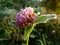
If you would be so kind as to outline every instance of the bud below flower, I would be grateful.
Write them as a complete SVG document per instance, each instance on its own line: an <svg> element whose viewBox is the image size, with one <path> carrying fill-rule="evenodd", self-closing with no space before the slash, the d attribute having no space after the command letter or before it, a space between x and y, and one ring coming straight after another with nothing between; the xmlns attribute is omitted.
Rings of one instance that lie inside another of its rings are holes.
<svg viewBox="0 0 60 45"><path fill-rule="evenodd" d="M16 19L16 23L19 27L24 28L27 26L29 26L36 21L37 17L35 13L34 12L33 8L29 7L27 8L26 8L23 10L17 13Z"/></svg>

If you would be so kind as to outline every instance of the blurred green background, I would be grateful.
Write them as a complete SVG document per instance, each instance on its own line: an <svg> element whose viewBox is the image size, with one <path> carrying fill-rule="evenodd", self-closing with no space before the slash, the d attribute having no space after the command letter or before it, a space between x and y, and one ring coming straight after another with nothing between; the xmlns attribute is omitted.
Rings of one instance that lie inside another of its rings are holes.
<svg viewBox="0 0 60 45"><path fill-rule="evenodd" d="M20 10L25 8L26 7L33 7L34 8L36 13L39 12L41 13L39 14L57 14L58 18L55 20L51 20L47 22L49 23L45 24L42 24L44 23L36 25L36 27L35 27L33 32L31 33L30 38L29 45L41 45L42 41L43 42L41 34L42 35L43 33L46 39L47 45L60 45L60 0L0 0L0 45L24 45L25 41L24 42L23 37L24 29L20 29L16 24L15 21L16 13L20 11Z"/></svg>

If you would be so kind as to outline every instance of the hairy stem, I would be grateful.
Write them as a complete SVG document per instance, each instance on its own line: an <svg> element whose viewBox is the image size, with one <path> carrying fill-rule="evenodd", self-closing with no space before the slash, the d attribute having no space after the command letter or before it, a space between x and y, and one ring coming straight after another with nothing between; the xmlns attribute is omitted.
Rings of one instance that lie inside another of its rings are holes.
<svg viewBox="0 0 60 45"><path fill-rule="evenodd" d="M28 45L29 41L29 37L31 33L36 25L36 23L34 23L30 29L29 33L28 33L26 41L26 45ZM26 32L25 31L25 33L26 33Z"/></svg>

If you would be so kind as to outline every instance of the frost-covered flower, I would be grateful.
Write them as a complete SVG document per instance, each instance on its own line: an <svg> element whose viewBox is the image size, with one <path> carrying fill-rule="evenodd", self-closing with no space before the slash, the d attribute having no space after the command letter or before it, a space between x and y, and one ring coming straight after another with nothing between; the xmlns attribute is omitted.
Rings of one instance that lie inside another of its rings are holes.
<svg viewBox="0 0 60 45"><path fill-rule="evenodd" d="M19 27L23 28L32 24L35 22L37 17L35 13L34 12L33 8L29 7L27 8L26 8L23 10L17 13L16 18L16 23Z"/></svg>

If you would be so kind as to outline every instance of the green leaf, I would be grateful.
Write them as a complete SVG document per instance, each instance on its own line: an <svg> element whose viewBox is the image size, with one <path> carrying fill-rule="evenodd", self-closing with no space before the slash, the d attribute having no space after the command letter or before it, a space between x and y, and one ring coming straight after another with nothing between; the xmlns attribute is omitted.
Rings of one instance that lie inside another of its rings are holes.
<svg viewBox="0 0 60 45"><path fill-rule="evenodd" d="M47 14L39 16L36 22L30 26L26 28L25 27L24 38L26 40L29 38L30 34L33 30L36 25L37 24L41 23L45 23L49 20L54 19L56 19L57 16L54 14Z"/></svg>
<svg viewBox="0 0 60 45"><path fill-rule="evenodd" d="M30 26L26 28L25 29L24 36L24 40L28 40L27 39L30 35L30 34L34 28L36 24L35 22L34 24L33 24Z"/></svg>
<svg viewBox="0 0 60 45"><path fill-rule="evenodd" d="M47 21L54 19L58 18L57 17L56 14L45 14L40 16L39 16L36 22L37 24L40 23L47 23Z"/></svg>

